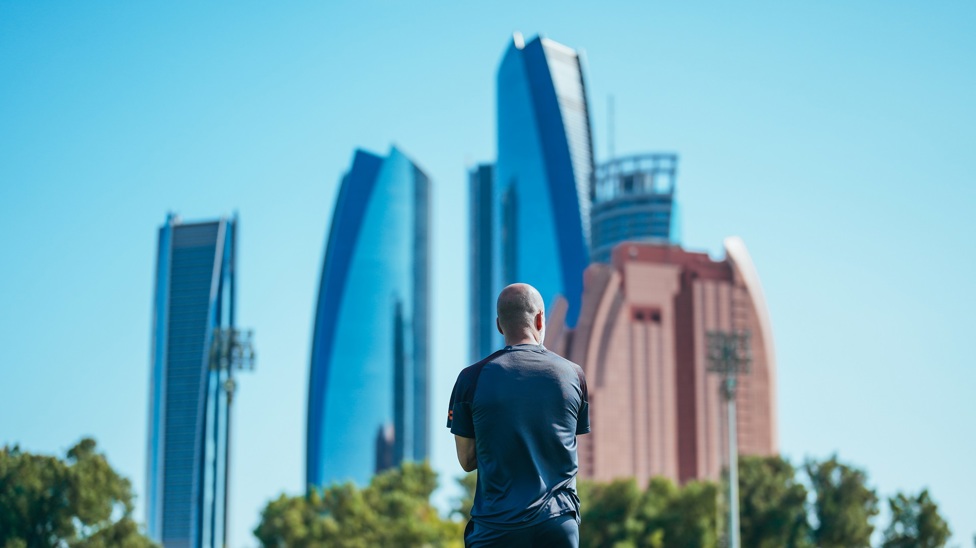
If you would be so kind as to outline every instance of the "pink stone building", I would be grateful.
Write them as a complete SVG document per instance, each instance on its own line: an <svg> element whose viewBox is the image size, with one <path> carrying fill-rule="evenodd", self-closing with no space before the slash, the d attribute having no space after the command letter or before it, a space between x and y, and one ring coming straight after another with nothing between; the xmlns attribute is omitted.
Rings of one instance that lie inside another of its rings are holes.
<svg viewBox="0 0 976 548"><path fill-rule="evenodd" d="M740 454L771 455L777 453L775 380L776 366L769 318L759 279L744 244L737 237L725 240L726 259L714 262L707 254L688 252L676 246L624 242L613 249L611 264L593 263L585 272L582 306L576 329L566 330L564 324L565 304L562 300L551 310L545 345L582 366L588 381L592 434L579 437L580 477L604 481L619 477L635 477L641 486L652 476L661 475L683 482L693 479L717 479L723 466L725 450L725 410L719 388L720 376L707 372L706 333L710 331L748 330L751 335L752 372L740 379L737 401L738 442Z"/></svg>

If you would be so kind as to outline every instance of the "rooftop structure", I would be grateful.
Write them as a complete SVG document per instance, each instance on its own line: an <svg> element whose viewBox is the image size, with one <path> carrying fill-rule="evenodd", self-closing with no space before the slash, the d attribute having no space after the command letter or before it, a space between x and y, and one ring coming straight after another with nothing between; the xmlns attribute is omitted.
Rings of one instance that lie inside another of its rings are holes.
<svg viewBox="0 0 976 548"><path fill-rule="evenodd" d="M615 245L625 241L668 243L677 243L675 193L678 158L676 154L656 153L617 158L597 166L594 175L594 192L590 218L591 236L591 260L595 262L609 262L611 251Z"/></svg>

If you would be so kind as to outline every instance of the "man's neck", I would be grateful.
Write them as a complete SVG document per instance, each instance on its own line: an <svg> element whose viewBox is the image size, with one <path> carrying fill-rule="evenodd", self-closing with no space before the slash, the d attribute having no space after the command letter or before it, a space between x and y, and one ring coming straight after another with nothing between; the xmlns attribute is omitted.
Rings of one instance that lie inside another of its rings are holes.
<svg viewBox="0 0 976 548"><path fill-rule="evenodd" d="M533 335L529 334L525 334L524 336L509 338L505 339L506 346L514 346L526 344L536 345L540 345L541 341Z"/></svg>

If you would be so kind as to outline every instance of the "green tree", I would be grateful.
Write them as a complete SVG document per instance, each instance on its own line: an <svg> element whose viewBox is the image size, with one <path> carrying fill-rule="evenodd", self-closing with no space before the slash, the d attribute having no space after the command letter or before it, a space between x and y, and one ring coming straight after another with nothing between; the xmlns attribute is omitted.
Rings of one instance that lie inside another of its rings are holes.
<svg viewBox="0 0 976 548"><path fill-rule="evenodd" d="M806 505L807 489L796 480L796 470L788 461L778 456L765 457L751 456L740 456L739 463L740 534L741 545L758 548L793 548L809 546L809 528Z"/></svg>
<svg viewBox="0 0 976 548"><path fill-rule="evenodd" d="M0 452L0 548L66 546L81 548L125 547L134 548L154 546L140 531L132 517L133 499L130 482L112 469L103 455L96 452L96 442L89 438L85 438L68 451L65 459L23 452L17 447L5 446Z"/></svg>
<svg viewBox="0 0 976 548"><path fill-rule="evenodd" d="M939 548L944 546L951 534L949 526L939 513L936 503L931 499L927 490L922 490L920 494L916 497L907 496L902 493L888 499L891 515L891 522L885 531L883 543L883 548Z"/></svg>
<svg viewBox="0 0 976 548"><path fill-rule="evenodd" d="M715 483L704 481L690 481L680 488L667 478L655 476L650 482L640 501L635 517L640 523L641 529L637 536L635 544L641 547L678 546L713 547L717 545L718 537L717 519L719 490Z"/></svg>
<svg viewBox="0 0 976 548"><path fill-rule="evenodd" d="M863 471L839 462L835 455L828 460L823 462L807 461L805 468L815 495L814 514L818 523L813 532L813 539L816 545L822 548L854 548L870 546L870 538L873 531L872 519L878 512L878 499L876 493L866 485L867 477Z"/></svg>
<svg viewBox="0 0 976 548"><path fill-rule="evenodd" d="M441 546L447 543L462 538L456 523L442 520L437 511L429 502L430 496L437 487L437 476L427 463L406 462L398 469L376 475L363 493L368 506L376 511L380 518L382 529L378 546Z"/></svg>
<svg viewBox="0 0 976 548"><path fill-rule="evenodd" d="M376 546L424 546L439 547L459 546L462 541L460 523L442 519L428 500L437 484L436 475L427 463L405 463L400 467L375 475L367 488L361 489L350 483L334 485L323 490L312 489L308 496L290 497L283 495L269 503L263 511L261 521L253 533L264 546L300 548L325 545L340 548L366 548Z"/></svg>
<svg viewBox="0 0 976 548"><path fill-rule="evenodd" d="M264 546L289 546L300 548L312 546L316 539L325 538L325 516L320 516L318 512L323 507L322 494L313 490L307 497L289 497L283 494L268 503L262 512L261 520L254 533Z"/></svg>
<svg viewBox="0 0 976 548"><path fill-rule="evenodd" d="M584 548L616 547L621 548L634 546L634 541L640 528L635 516L642 494L633 478L615 480L610 483L599 483L581 480L578 484L578 490L581 501L581 514L580 546Z"/></svg>
<svg viewBox="0 0 976 548"><path fill-rule="evenodd" d="M472 472L458 478L457 479L458 484L462 487L462 495L457 501L457 506L453 513L462 519L462 525L465 525L470 518L474 500L477 484L477 470Z"/></svg>

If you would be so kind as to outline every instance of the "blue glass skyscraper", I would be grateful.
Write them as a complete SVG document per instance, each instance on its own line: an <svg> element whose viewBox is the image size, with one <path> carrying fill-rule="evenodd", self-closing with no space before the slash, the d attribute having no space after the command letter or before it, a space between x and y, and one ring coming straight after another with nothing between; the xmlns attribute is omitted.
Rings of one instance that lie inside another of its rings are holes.
<svg viewBox="0 0 976 548"><path fill-rule="evenodd" d="M588 219L592 193L593 152L586 93L580 56L575 50L540 36L527 43L516 33L503 58L497 76L497 156L493 182L494 226L499 238L493 243L492 266L495 293L508 283L527 282L538 288L550 310L560 294L568 301L566 325L575 326L582 296L583 272L589 262Z"/></svg>
<svg viewBox="0 0 976 548"><path fill-rule="evenodd" d="M379 469L408 460L422 460L428 456L429 240L430 191L428 177L395 146L385 158L357 149L350 169L343 177L333 214L319 288L310 369L307 432L306 477L308 486L320 486L350 480L363 484Z"/></svg>
<svg viewBox="0 0 976 548"><path fill-rule="evenodd" d="M211 344L216 330L234 325L234 287L236 219L223 219L209 222L185 223L170 214L159 232L154 312L147 475L147 526L149 537L168 548L222 545L225 539L226 425L229 416L224 382L226 373L211 368Z"/></svg>
<svg viewBox="0 0 976 548"><path fill-rule="evenodd" d="M495 292L492 275L492 260L493 242L495 238L493 223L493 164L481 164L469 171L470 255L470 328L470 362L474 363L496 350L495 324L494 320Z"/></svg>

